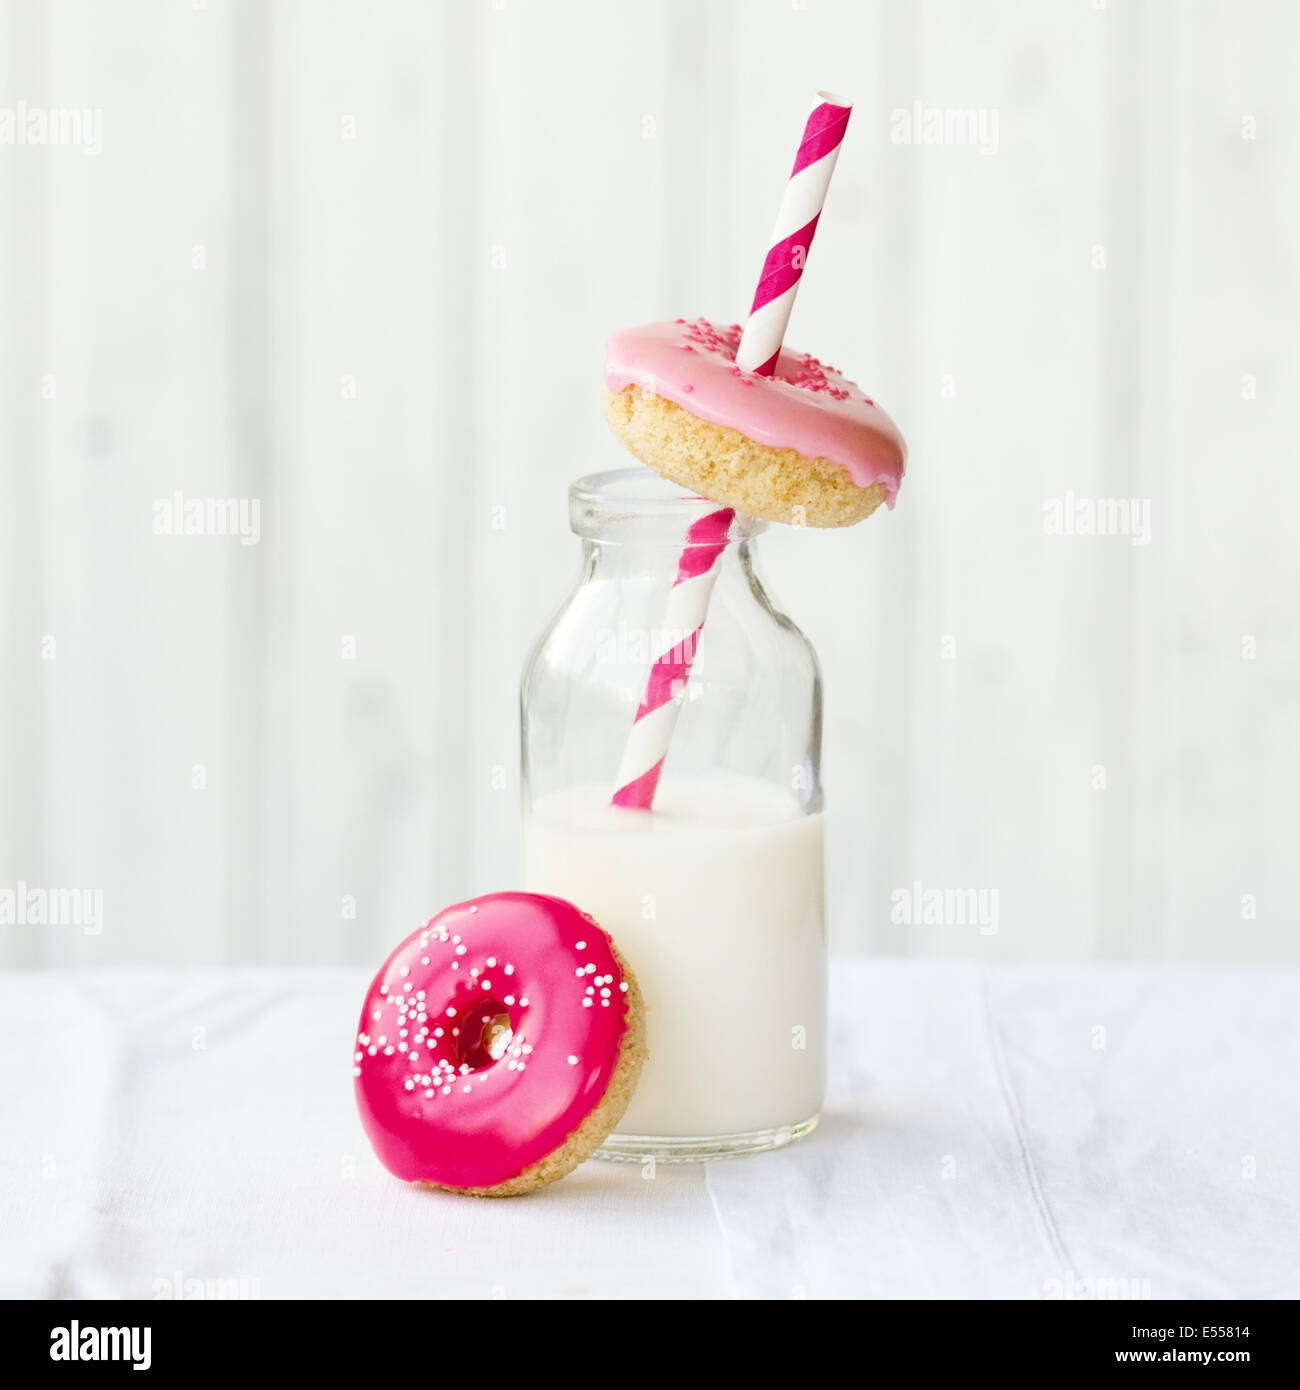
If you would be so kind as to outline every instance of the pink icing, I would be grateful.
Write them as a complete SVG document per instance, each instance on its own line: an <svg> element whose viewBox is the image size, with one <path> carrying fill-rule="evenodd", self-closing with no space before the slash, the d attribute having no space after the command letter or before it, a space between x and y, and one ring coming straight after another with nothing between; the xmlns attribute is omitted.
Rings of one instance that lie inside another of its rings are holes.
<svg viewBox="0 0 1300 1390"><path fill-rule="evenodd" d="M905 468L906 446L893 420L851 381L810 355L782 347L773 376L765 377L740 369L734 362L741 331L740 325L718 326L704 319L680 320L631 328L614 334L607 343L605 382L611 393L635 384L677 404L699 418L735 429L764 446L793 449L808 459L819 457L843 466L856 486L885 485L887 504L892 508Z"/></svg>
<svg viewBox="0 0 1300 1390"><path fill-rule="evenodd" d="M355 1093L362 1124L381 1163L398 1178L455 1187L487 1187L506 1181L558 1148L602 1099L615 1069L626 1024L625 983L608 938L589 916L559 898L514 892L493 894L447 908L400 944L381 967L366 996L354 1050ZM507 1014L513 1036L496 1061L481 1044L485 1022Z"/></svg>

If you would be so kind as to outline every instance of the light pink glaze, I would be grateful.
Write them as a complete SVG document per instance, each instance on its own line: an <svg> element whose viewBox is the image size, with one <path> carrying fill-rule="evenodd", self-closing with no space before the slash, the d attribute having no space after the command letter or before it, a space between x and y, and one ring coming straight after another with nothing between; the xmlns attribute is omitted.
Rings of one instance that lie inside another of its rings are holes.
<svg viewBox="0 0 1300 1390"><path fill-rule="evenodd" d="M664 397L701 419L735 429L764 446L793 449L806 458L820 457L843 466L859 488L884 483L888 505L892 508L905 468L906 446L893 420L851 381L810 355L781 349L773 376L763 377L735 366L740 325L718 326L704 319L680 320L629 328L614 334L607 343L605 382L612 393L634 384Z"/></svg>
<svg viewBox="0 0 1300 1390"><path fill-rule="evenodd" d="M363 1126L380 1162L398 1178L455 1187L488 1187L506 1181L559 1147L604 1097L617 1063L626 1023L625 981L606 934L591 918L560 898L524 893L496 893L447 908L406 939L384 963L367 993L354 1049L355 1094ZM494 1061L482 1046L483 1025L497 1015L508 1014L513 1035L504 1054Z"/></svg>

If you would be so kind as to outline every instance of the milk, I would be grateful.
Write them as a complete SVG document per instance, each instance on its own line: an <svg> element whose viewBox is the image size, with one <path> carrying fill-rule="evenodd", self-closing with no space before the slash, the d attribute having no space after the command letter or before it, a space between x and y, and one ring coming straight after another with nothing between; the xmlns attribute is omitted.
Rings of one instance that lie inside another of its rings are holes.
<svg viewBox="0 0 1300 1390"><path fill-rule="evenodd" d="M609 931L638 978L647 1005L649 1058L618 1134L693 1137L742 1134L797 1124L817 1116L823 1098L826 967L823 878L823 816L803 814L793 796L773 784L728 774L661 781L652 812L609 807L609 787L586 785L539 798L524 823L524 888L570 899Z"/></svg>

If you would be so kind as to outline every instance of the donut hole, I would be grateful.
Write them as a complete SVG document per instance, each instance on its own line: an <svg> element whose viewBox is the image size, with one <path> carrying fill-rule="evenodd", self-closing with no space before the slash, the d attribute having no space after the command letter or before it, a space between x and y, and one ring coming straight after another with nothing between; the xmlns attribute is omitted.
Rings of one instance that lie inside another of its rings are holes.
<svg viewBox="0 0 1300 1390"><path fill-rule="evenodd" d="M489 998L477 1003L462 1019L456 1041L457 1065L466 1065L473 1071L494 1065L506 1052L514 1035L509 1010L499 1001Z"/></svg>

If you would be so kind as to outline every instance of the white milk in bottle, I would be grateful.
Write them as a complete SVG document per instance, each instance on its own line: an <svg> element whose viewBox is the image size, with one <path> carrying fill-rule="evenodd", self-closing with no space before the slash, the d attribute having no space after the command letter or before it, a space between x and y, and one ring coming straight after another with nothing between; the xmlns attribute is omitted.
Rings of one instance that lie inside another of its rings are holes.
<svg viewBox="0 0 1300 1390"><path fill-rule="evenodd" d="M647 1004L648 1061L617 1135L701 1137L799 1129L818 1116L824 1090L826 958L823 883L823 815L805 813L791 793L758 778L717 772L660 781L652 812L611 807L609 786L580 786L539 797L524 820L524 889L564 897L592 915L612 936L637 976Z"/></svg>

